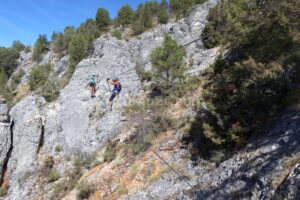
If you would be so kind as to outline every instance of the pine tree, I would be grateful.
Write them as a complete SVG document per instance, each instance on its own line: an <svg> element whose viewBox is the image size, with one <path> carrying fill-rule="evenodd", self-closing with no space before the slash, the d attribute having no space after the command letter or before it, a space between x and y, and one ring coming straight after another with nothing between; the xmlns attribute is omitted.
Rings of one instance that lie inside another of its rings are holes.
<svg viewBox="0 0 300 200"><path fill-rule="evenodd" d="M127 4L125 5L118 11L118 15L116 21L118 25L122 25L123 26L128 25L132 23L134 18L134 12L131 7Z"/></svg>
<svg viewBox="0 0 300 200"><path fill-rule="evenodd" d="M65 49L64 40L64 36L63 34L59 32L57 33L58 32L53 32L51 39L52 41L52 45L54 52L60 55L61 56L63 56L63 52L67 49Z"/></svg>
<svg viewBox="0 0 300 200"><path fill-rule="evenodd" d="M160 23L164 24L168 22L169 18L168 11L168 4L166 0L163 0L160 5L160 8L158 12L158 17L159 23Z"/></svg>
<svg viewBox="0 0 300 200"><path fill-rule="evenodd" d="M107 31L110 24L110 18L109 13L106 9L102 8L100 8L97 10L96 17L96 24L99 30L103 32Z"/></svg>
<svg viewBox="0 0 300 200"><path fill-rule="evenodd" d="M167 12L169 7L167 0L162 0L160 5L161 7L162 8L166 10Z"/></svg>
<svg viewBox="0 0 300 200"><path fill-rule="evenodd" d="M176 17L178 19L182 17L186 17L189 13L193 5L193 0L170 0L170 3L171 13L173 13Z"/></svg>
<svg viewBox="0 0 300 200"><path fill-rule="evenodd" d="M168 35L166 35L162 46L157 48L153 51L151 55L151 59L153 66L155 70L155 78L156 86L165 92L173 86L175 85L175 82L183 77L184 69L185 71L184 57L186 54L185 49L176 42L173 38Z"/></svg>
<svg viewBox="0 0 300 200"><path fill-rule="evenodd" d="M85 57L86 49L85 50L86 46L85 41L82 35L80 34L74 35L70 43L69 49L70 63L68 69L68 76L71 76L73 73L75 69L75 66Z"/></svg>
<svg viewBox="0 0 300 200"><path fill-rule="evenodd" d="M76 33L76 31L75 27L71 26L67 26L66 28L65 26L64 33L64 49L68 50L69 48L70 43L73 37Z"/></svg>
<svg viewBox="0 0 300 200"><path fill-rule="evenodd" d="M25 45L18 40L14 41L13 40L12 49L14 49L19 52L25 49Z"/></svg>
<svg viewBox="0 0 300 200"><path fill-rule="evenodd" d="M34 47L33 54L32 56L34 61L38 61L40 60L43 53L49 49L49 42L46 35L44 33L43 35L39 35L39 36L36 42Z"/></svg>

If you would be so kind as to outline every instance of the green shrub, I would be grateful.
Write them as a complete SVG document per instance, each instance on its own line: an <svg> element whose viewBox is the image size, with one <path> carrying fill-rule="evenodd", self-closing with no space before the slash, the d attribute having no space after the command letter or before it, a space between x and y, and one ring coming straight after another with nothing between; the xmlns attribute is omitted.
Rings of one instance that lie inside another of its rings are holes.
<svg viewBox="0 0 300 200"><path fill-rule="evenodd" d="M65 39L63 33L57 32L59 33L55 32L52 35L51 40L52 38L52 47L55 53L56 53L61 57L63 57L64 53L67 49L66 50Z"/></svg>
<svg viewBox="0 0 300 200"><path fill-rule="evenodd" d="M0 197L2 197L6 196L7 192L7 189L5 189L1 187L0 188Z"/></svg>
<svg viewBox="0 0 300 200"><path fill-rule="evenodd" d="M203 4L204 3L208 1L206 0L194 0L194 4Z"/></svg>
<svg viewBox="0 0 300 200"><path fill-rule="evenodd" d="M139 154L143 151L144 147L143 144L142 144L138 142L134 142L131 147L132 152L134 155L138 155Z"/></svg>
<svg viewBox="0 0 300 200"><path fill-rule="evenodd" d="M118 195L121 195L119 196L123 195L128 194L128 190L125 184L126 183L121 182L123 183L118 184L117 191Z"/></svg>
<svg viewBox="0 0 300 200"><path fill-rule="evenodd" d="M42 96L47 100L45 101L50 102L56 99L60 93L60 90L59 83L55 76L50 76L47 80L42 88Z"/></svg>
<svg viewBox="0 0 300 200"><path fill-rule="evenodd" d="M190 12L192 8L193 4L193 0L170 0L170 5L171 11L176 17L178 19L182 17L186 17Z"/></svg>
<svg viewBox="0 0 300 200"><path fill-rule="evenodd" d="M32 57L34 61L40 61L42 57L42 54L49 49L49 44L50 44L48 40L46 35L39 35L39 36L34 46L34 48L33 52Z"/></svg>
<svg viewBox="0 0 300 200"><path fill-rule="evenodd" d="M60 199L64 197L66 193L72 189L73 187L74 189L74 185L69 182L65 177L64 179L63 179L57 183L52 186L51 191L51 195L50 199L53 200Z"/></svg>
<svg viewBox="0 0 300 200"><path fill-rule="evenodd" d="M68 78L70 78L75 70L76 65L86 56L86 44L83 35L79 34L73 36L69 46L69 50L70 62L67 70L67 74Z"/></svg>
<svg viewBox="0 0 300 200"><path fill-rule="evenodd" d="M138 172L138 166L139 165L135 164L133 165L132 165L129 171L129 177L132 179L134 179Z"/></svg>
<svg viewBox="0 0 300 200"><path fill-rule="evenodd" d="M29 85L31 90L33 91L43 87L45 84L48 78L49 74L52 70L52 66L49 64L43 64L45 65L40 65L33 67L33 68L30 74L29 79Z"/></svg>
<svg viewBox="0 0 300 200"><path fill-rule="evenodd" d="M117 30L114 30L112 34L112 36L118 38L118 39L122 39L122 35L121 31Z"/></svg>
<svg viewBox="0 0 300 200"><path fill-rule="evenodd" d="M75 27L71 26L66 26L68 27L65 27L63 35L64 39L64 50L65 48L68 52L69 51L70 45L72 38L76 35L76 31Z"/></svg>
<svg viewBox="0 0 300 200"><path fill-rule="evenodd" d="M43 168L49 170L47 169L52 169L54 164L54 160L52 156L48 156L44 159L43 164Z"/></svg>
<svg viewBox="0 0 300 200"><path fill-rule="evenodd" d="M19 52L20 52L26 48L25 45L18 40L14 41L13 40L12 48Z"/></svg>
<svg viewBox="0 0 300 200"><path fill-rule="evenodd" d="M55 152L61 152L63 149L61 145L56 145L55 148Z"/></svg>
<svg viewBox="0 0 300 200"><path fill-rule="evenodd" d="M97 10L96 17L96 24L99 30L102 31L107 31L110 24L110 20L111 21L109 16L109 12L105 9L104 8L100 8Z"/></svg>
<svg viewBox="0 0 300 200"><path fill-rule="evenodd" d="M78 153L77 152L76 157L74 161L74 167L77 168L81 169L82 167L86 169L90 169L95 163L96 159L96 153L84 153L80 152L82 153Z"/></svg>
<svg viewBox="0 0 300 200"><path fill-rule="evenodd" d="M153 66L155 70L154 78L156 88L158 88L163 92L167 93L170 88L174 91L174 86L183 78L183 74L185 70L184 56L186 55L185 49L181 46L173 39L168 35L166 35L162 46L157 48L153 51L151 55L151 59Z"/></svg>
<svg viewBox="0 0 300 200"><path fill-rule="evenodd" d="M134 18L134 12L132 8L127 4L125 5L118 11L118 15L116 19L116 21L118 25L122 25L123 26L128 25L132 23Z"/></svg>
<svg viewBox="0 0 300 200"><path fill-rule="evenodd" d="M104 153L104 160L105 162L109 162L113 161L116 157L117 153L116 155L117 152L116 147L117 144L113 142L109 141Z"/></svg>
<svg viewBox="0 0 300 200"><path fill-rule="evenodd" d="M12 73L13 73L17 66L17 60L19 57L19 53L16 49L12 48L6 48L0 47L0 71L1 71L5 74L6 78L10 77Z"/></svg>
<svg viewBox="0 0 300 200"><path fill-rule="evenodd" d="M207 103L209 109L213 115L206 119L199 119L207 125L199 128L212 139L207 143L213 143L212 148L220 146L218 141L222 141L223 146L226 150L241 147L247 142L249 138L255 137L269 121L273 119L280 110L287 106L293 105L297 106L299 99L297 94L297 89L290 85L299 85L300 70L299 69L300 48L299 35L300 35L299 20L296 20L292 13L296 12L300 5L299 1L294 0L287 2L281 2L267 1L262 4L254 0L247 1L243 0L235 1L222 1L214 8L210 10L208 17L208 22L203 32L204 44L209 48L220 44L225 45L231 50L225 55L217 60L215 64L212 66L213 72L210 72L206 87L207 92L204 98ZM194 140L202 140L201 131L198 131L199 139L196 138L196 130L192 130L195 135Z"/></svg>
<svg viewBox="0 0 300 200"><path fill-rule="evenodd" d="M49 183L51 183L57 181L59 179L60 179L61 176L60 176L59 172L55 171L57 170L53 170L48 174L47 181Z"/></svg>
<svg viewBox="0 0 300 200"><path fill-rule="evenodd" d="M86 182L81 182L77 187L78 192L77 193L77 198L81 200L86 199L88 199L95 190L95 188L90 184Z"/></svg>
<svg viewBox="0 0 300 200"><path fill-rule="evenodd" d="M21 78L25 75L25 71L22 69L18 69L20 70L16 70L18 71L12 75L11 80L11 84L12 90L15 90L18 85L20 84L21 80Z"/></svg>

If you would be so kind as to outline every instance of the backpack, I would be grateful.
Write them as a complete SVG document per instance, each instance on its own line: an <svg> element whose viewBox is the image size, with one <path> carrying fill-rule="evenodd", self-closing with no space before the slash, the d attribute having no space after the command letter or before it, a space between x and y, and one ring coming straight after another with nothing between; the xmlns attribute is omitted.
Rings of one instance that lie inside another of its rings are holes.
<svg viewBox="0 0 300 200"><path fill-rule="evenodd" d="M96 85L95 84L95 80L94 79L90 79L89 81L89 85L92 86Z"/></svg>
<svg viewBox="0 0 300 200"><path fill-rule="evenodd" d="M122 87L120 83L116 85L115 84L114 91L115 92L120 93L122 89Z"/></svg>

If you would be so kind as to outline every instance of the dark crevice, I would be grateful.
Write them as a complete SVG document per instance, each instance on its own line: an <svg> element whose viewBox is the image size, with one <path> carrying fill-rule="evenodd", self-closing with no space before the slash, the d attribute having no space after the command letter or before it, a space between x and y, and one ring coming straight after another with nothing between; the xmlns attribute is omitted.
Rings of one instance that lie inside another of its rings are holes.
<svg viewBox="0 0 300 200"><path fill-rule="evenodd" d="M38 155L44 143L44 124L42 121L41 134L38 147L37 151Z"/></svg>
<svg viewBox="0 0 300 200"><path fill-rule="evenodd" d="M2 186L4 181L4 177L6 173L9 161L10 158L12 153L13 147L13 133L14 125L14 121L12 121L10 127L10 137L11 143L5 159L4 162L2 169L2 173L0 177L0 186Z"/></svg>

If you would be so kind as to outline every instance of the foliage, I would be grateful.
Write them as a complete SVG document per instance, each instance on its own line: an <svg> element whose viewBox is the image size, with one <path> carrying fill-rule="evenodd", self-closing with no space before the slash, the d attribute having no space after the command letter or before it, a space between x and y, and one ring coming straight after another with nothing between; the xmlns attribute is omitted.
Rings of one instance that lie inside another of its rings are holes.
<svg viewBox="0 0 300 200"><path fill-rule="evenodd" d="M42 54L49 49L49 42L46 35L39 35L39 36L34 46L34 48L33 52L32 57L34 61L40 61Z"/></svg>
<svg viewBox="0 0 300 200"><path fill-rule="evenodd" d="M59 83L57 79L54 75L50 75L46 81L43 87L42 88L42 95L46 100L48 102L54 101L58 96L60 92L60 90Z"/></svg>
<svg viewBox="0 0 300 200"><path fill-rule="evenodd" d="M102 31L107 31L111 21L110 18L109 13L106 9L102 8L100 8L97 10L96 17L96 24L99 30Z"/></svg>
<svg viewBox="0 0 300 200"><path fill-rule="evenodd" d="M127 4L125 5L118 11L118 15L116 19L116 23L119 25L125 26L131 24L132 24L134 17L134 12L132 8Z"/></svg>
<svg viewBox="0 0 300 200"><path fill-rule="evenodd" d="M34 66L30 74L29 79L29 85L31 90L33 91L43 87L45 84L52 69L52 66L49 64L45 64L41 65Z"/></svg>
<svg viewBox="0 0 300 200"><path fill-rule="evenodd" d="M159 23L164 24L166 24L167 23L169 19L169 15L166 9L164 9L164 5L162 5L158 13L158 19Z"/></svg>
<svg viewBox="0 0 300 200"><path fill-rule="evenodd" d="M192 8L193 4L193 0L170 0L170 5L171 11L176 17L178 19L182 17L186 17L190 12Z"/></svg>
<svg viewBox="0 0 300 200"><path fill-rule="evenodd" d="M203 4L204 3L208 1L206 0L194 0L194 4Z"/></svg>
<svg viewBox="0 0 300 200"><path fill-rule="evenodd" d="M118 38L118 39L122 39L122 33L118 30L114 30L112 34L112 36Z"/></svg>
<svg viewBox="0 0 300 200"><path fill-rule="evenodd" d="M6 78L10 76L16 68L17 67L17 63L16 61L19 57L19 53L16 49L12 48L0 48L0 70L2 70L5 74Z"/></svg>
<svg viewBox="0 0 300 200"><path fill-rule="evenodd" d="M59 33L55 32L52 35L51 40L52 38L52 47L54 52L60 55L60 57L62 57L64 53L65 50L66 52L65 39L63 33L57 32Z"/></svg>
<svg viewBox="0 0 300 200"><path fill-rule="evenodd" d="M7 193L7 189L0 187L0 197L4 197Z"/></svg>
<svg viewBox="0 0 300 200"><path fill-rule="evenodd" d="M150 2L145 3L145 5L141 4L140 4L135 14L135 20L133 25L133 29L136 34L139 34L143 32L148 29L153 27L153 16L151 6L149 3Z"/></svg>
<svg viewBox="0 0 300 200"><path fill-rule="evenodd" d="M131 140L132 141L131 148L132 153L136 155L146 150L151 144L155 137L160 133L167 130L171 125L171 121L167 115L163 114L166 107L163 99L158 100L154 100L149 99L150 102L139 103L135 103L130 105L125 108L125 113L128 119L132 124L135 128L135 133Z"/></svg>
<svg viewBox="0 0 300 200"><path fill-rule="evenodd" d="M192 140L196 140L196 132L200 135L199 132L207 139L216 146L222 145L228 149L243 146L248 139L260 133L260 131L268 121L272 119L278 111L286 105L286 97L290 98L289 105L294 101L300 101L296 95L292 98L287 94L292 94L299 86L300 40L298 39L300 34L300 23L295 16L299 11L300 5L299 1L293 0L288 2L282 1L275 2L273 1L264 2L258 1L234 0L236 1L221 1L219 5L210 11L208 18L209 21L204 30L203 34L205 46L210 48L220 44L227 45L231 50L224 56L219 58L216 63L212 66L213 71L210 75L210 79L206 87L207 89L205 98L214 111L210 111L211 117L201 121L207 125L198 131L195 130L195 136ZM217 144L215 138L222 143ZM207 137L210 133L214 134Z"/></svg>
<svg viewBox="0 0 300 200"><path fill-rule="evenodd" d="M128 190L124 182L120 182L122 183L119 183L117 187L117 191L118 195L121 195L119 196L123 195L128 194Z"/></svg>
<svg viewBox="0 0 300 200"><path fill-rule="evenodd" d="M129 173L129 177L132 179L134 179L138 172L138 165L137 164L133 164L130 168Z"/></svg>
<svg viewBox="0 0 300 200"><path fill-rule="evenodd" d="M95 188L90 184L86 182L80 182L78 186L77 185L78 194L77 192L77 197L79 200L88 199L90 196L95 190Z"/></svg>
<svg viewBox="0 0 300 200"><path fill-rule="evenodd" d="M105 150L104 155L104 160L105 162L109 162L113 161L116 157L116 151L117 153L116 147L117 143L109 141Z"/></svg>
<svg viewBox="0 0 300 200"><path fill-rule="evenodd" d="M14 41L13 40L12 49L14 49L19 52L25 49L27 47L25 45L18 40Z"/></svg>
<svg viewBox="0 0 300 200"><path fill-rule="evenodd" d="M24 70L20 68L21 69L19 69L11 76L11 80L10 87L11 85L11 90L15 90L18 85L20 84L22 76L23 77L25 73L25 71Z"/></svg>
<svg viewBox="0 0 300 200"><path fill-rule="evenodd" d="M6 76L3 70L0 69L0 97L4 98L9 106L12 106L13 97L11 92L7 86L6 87L6 83L7 81Z"/></svg>
<svg viewBox="0 0 300 200"><path fill-rule="evenodd" d="M151 55L151 59L153 66L155 70L155 86L163 92L168 92L169 89L174 89L176 82L183 78L183 74L185 69L184 57L186 53L183 47L181 46L173 39L168 35L166 35L162 46L157 48L153 51Z"/></svg>
<svg viewBox="0 0 300 200"><path fill-rule="evenodd" d="M85 45L86 45L83 36L79 34L76 34L72 39L69 48L70 64L69 64L67 73L70 78L71 76L75 70L75 66L86 56Z"/></svg>
<svg viewBox="0 0 300 200"><path fill-rule="evenodd" d="M57 181L59 179L60 179L61 176L60 176L59 172L55 170L51 170L49 174L48 173L47 182L50 183Z"/></svg>
<svg viewBox="0 0 300 200"><path fill-rule="evenodd" d="M72 39L75 35L76 34L76 30L75 27L71 26L67 26L66 28L65 26L63 37L64 35L64 49L68 51L69 49L70 44Z"/></svg>

